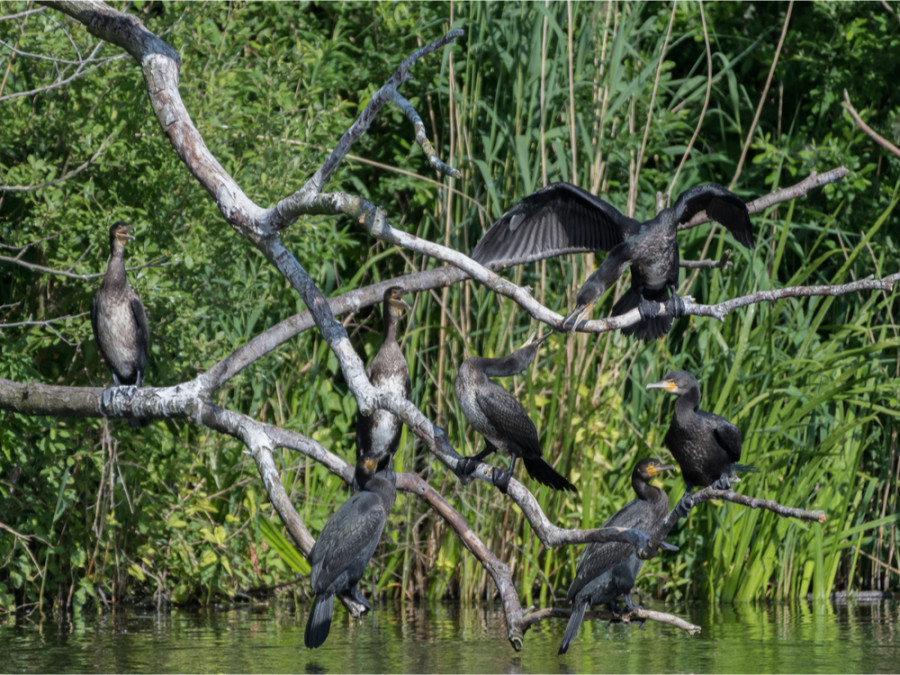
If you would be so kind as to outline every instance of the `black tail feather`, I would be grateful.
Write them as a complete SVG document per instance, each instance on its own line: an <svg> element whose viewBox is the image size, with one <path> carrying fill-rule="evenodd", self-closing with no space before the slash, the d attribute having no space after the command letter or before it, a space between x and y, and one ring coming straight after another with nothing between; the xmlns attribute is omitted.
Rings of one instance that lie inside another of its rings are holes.
<svg viewBox="0 0 900 675"><path fill-rule="evenodd" d="M522 457L523 461L530 476L539 482L555 489L577 492L577 488L564 477L560 474L548 463L540 456L535 457Z"/></svg>
<svg viewBox="0 0 900 675"><path fill-rule="evenodd" d="M566 627L563 639L558 652L558 656L564 654L575 637L582 623L583 619L588 603L583 601L580 601L576 598L572 608L572 612Z"/></svg>
<svg viewBox="0 0 900 675"><path fill-rule="evenodd" d="M736 464L731 464L731 471L736 472L759 473L760 469L752 465Z"/></svg>
<svg viewBox="0 0 900 675"><path fill-rule="evenodd" d="M330 631L333 613L333 594L324 594L316 596L307 621L304 638L306 647L312 649L318 648L324 643Z"/></svg>

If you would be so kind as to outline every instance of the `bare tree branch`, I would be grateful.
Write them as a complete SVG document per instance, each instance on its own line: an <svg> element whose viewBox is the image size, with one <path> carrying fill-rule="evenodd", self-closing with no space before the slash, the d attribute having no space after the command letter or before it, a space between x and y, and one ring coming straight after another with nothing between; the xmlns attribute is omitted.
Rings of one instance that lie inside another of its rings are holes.
<svg viewBox="0 0 900 675"><path fill-rule="evenodd" d="M10 263L34 271L79 280L86 281L101 278L105 275L105 272L92 273L88 274L78 274L63 270L59 270L24 261L17 257L12 257L0 255L0 262ZM127 271L134 271L144 269L150 267L161 267L180 264L181 260L166 261L167 256L162 256L153 261L139 265L127 267Z"/></svg>
<svg viewBox="0 0 900 675"><path fill-rule="evenodd" d="M74 319L79 319L87 316L90 312L82 312L78 314L43 320L29 320L10 323L0 323L0 329L7 328L29 326L43 326L48 327L53 323L65 322Z"/></svg>
<svg viewBox="0 0 900 675"><path fill-rule="evenodd" d="M844 101L842 105L846 109L857 126L880 145L896 156L900 158L900 148L881 136L865 123L861 118L853 106L849 97L848 90L844 89Z"/></svg>
<svg viewBox="0 0 900 675"><path fill-rule="evenodd" d="M771 511L780 516L821 523L825 522L827 517L824 511L803 509L781 505L773 500L766 500L750 497L731 490L722 490L706 487L691 494L691 505L689 510L707 501L715 499L728 501L755 509L760 508ZM663 521L659 523L654 532L650 533L650 540L647 547L638 549L637 554L640 558L649 559L656 556L658 547L662 545L670 530L680 518L677 507L671 511Z"/></svg>
<svg viewBox="0 0 900 675"><path fill-rule="evenodd" d="M760 291L744 296L724 301L715 305L701 305L685 300L685 313L697 316L711 316L723 321L726 315L735 309L749 305L764 302L772 302L786 298L818 296L837 296L860 291L884 291L889 292L893 289L893 285L900 279L900 273L894 273L879 280L870 278L838 285L801 286L765 291Z"/></svg>
<svg viewBox="0 0 900 675"><path fill-rule="evenodd" d="M0 16L0 21L16 20L17 19L26 17L30 15L41 13L45 12L46 8L42 7L41 8L31 9L9 15Z"/></svg>
<svg viewBox="0 0 900 675"><path fill-rule="evenodd" d="M47 61L57 64L80 66L91 63L104 63L123 58L128 55L117 55L109 57L97 58L87 58L75 60L64 59L38 54L23 51L12 45L0 39L0 45L6 48L15 54L23 57Z"/></svg>
<svg viewBox="0 0 900 675"><path fill-rule="evenodd" d="M614 614L608 610L594 610L586 611L583 619L588 620L602 619L606 621L628 623L634 620L649 620L672 625L693 635L701 632L701 627L690 623L672 614L637 607L623 614ZM523 619L523 626L525 630L542 621L551 618L561 618L568 619L571 615L571 609L551 607L537 610L529 613Z"/></svg>
<svg viewBox="0 0 900 675"><path fill-rule="evenodd" d="M900 15L897 14L886 0L880 0L881 5L900 23Z"/></svg>
<svg viewBox="0 0 900 675"><path fill-rule="evenodd" d="M93 71L103 67L107 61L102 61L101 63L90 68L79 70L69 77L44 86L33 89L0 96L0 103L5 101L27 96L31 96L47 92L67 85L79 78L85 76ZM125 55L118 55L114 57L110 57L109 61L125 58Z"/></svg>
<svg viewBox="0 0 900 675"><path fill-rule="evenodd" d="M687 260L679 260L680 267L688 269L726 269L732 266L731 258L733 254L732 249L725 249L721 259L717 260L699 260L695 261Z"/></svg>

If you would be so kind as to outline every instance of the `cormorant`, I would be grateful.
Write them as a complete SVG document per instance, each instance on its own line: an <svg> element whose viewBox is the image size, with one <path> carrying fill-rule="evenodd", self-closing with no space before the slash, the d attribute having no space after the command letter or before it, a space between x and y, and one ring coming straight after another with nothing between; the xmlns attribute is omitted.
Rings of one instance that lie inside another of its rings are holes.
<svg viewBox="0 0 900 675"><path fill-rule="evenodd" d="M124 260L125 247L128 240L133 239L133 228L122 220L110 226L109 235L111 252L104 279L92 302L91 309L91 320L93 331L99 350L112 373L115 386L129 385L135 387L142 387L149 348L149 331L145 311L140 299L127 282ZM131 426L137 427L147 423L139 419L130 419Z"/></svg>
<svg viewBox="0 0 900 675"><path fill-rule="evenodd" d="M572 184L562 182L552 184L523 199L493 224L475 247L471 257L479 263L519 264L566 253L604 250L609 252L602 264L586 281L577 295L576 307L563 324L571 330L630 265L632 275L631 287L613 307L612 315L621 315L637 307L642 319L638 324L622 329L622 333L646 340L661 337L670 330L673 319L683 315L684 306L677 294L679 275L679 252L676 235L678 225L689 221L696 213L705 210L712 219L724 225L741 245L752 249L753 245L749 213L745 204L739 197L718 184L695 186L681 193L672 207L664 209L653 218L642 223L624 215L605 201ZM668 311L662 315L658 311L658 302L665 302Z"/></svg>
<svg viewBox="0 0 900 675"><path fill-rule="evenodd" d="M305 643L308 648L316 648L322 645L329 634L333 611L334 594L347 594L368 611L371 606L356 586L376 548L396 496L396 477L393 470L393 456L387 453L363 455L356 463L355 480L361 490L350 497L326 523L309 556L311 568L311 587L315 597L305 630Z"/></svg>
<svg viewBox="0 0 900 675"><path fill-rule="evenodd" d="M588 606L608 603L611 610L615 611L614 602L617 597L624 595L626 610L634 609L631 595L636 578L644 562L637 556L633 546L626 543L588 543L579 563L576 575L568 591L567 599L574 604L558 654L565 653L578 631ZM664 465L657 459L644 459L635 466L632 475L632 485L637 497L609 518L601 527L612 527L638 529L649 534L651 529L667 516L669 504L665 491L649 484L650 479L662 472L674 469L673 465Z"/></svg>
<svg viewBox="0 0 900 675"><path fill-rule="evenodd" d="M503 358L470 357L462 363L455 381L455 395L468 422L484 437L486 444L485 450L475 456L459 459L456 472L461 476L470 474L481 460L498 449L508 452L512 458L508 471L493 468L492 481L505 494L512 476L517 458L521 457L530 476L545 485L558 489L576 491L575 487L543 459L536 427L522 406L514 396L488 378L511 376L522 372L533 360L539 346L551 333Z"/></svg>
<svg viewBox="0 0 900 675"><path fill-rule="evenodd" d="M384 292L383 307L384 339L366 374L373 386L389 389L408 399L411 391L411 384L408 366L397 339L399 321L409 306L403 299L404 290L398 287L391 287ZM356 448L357 458L369 453L395 453L399 445L402 428L402 421L387 410L377 409L370 415L357 414Z"/></svg>
<svg viewBox="0 0 900 675"><path fill-rule="evenodd" d="M699 409L701 394L696 378L689 371L677 370L668 373L661 381L648 384L647 388L659 388L678 396L675 406L674 415L665 437L665 444L679 465L687 488L686 492L677 508L682 516L686 514L692 504L690 492L694 486L711 486L717 489L731 489L732 471L755 471L755 467L737 464L741 454L742 435L738 427L722 417Z"/></svg>

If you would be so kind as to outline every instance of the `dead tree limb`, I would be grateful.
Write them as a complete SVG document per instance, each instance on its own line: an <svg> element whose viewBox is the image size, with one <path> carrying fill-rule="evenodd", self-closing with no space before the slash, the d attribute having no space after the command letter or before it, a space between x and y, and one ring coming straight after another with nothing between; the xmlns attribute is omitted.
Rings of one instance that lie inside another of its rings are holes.
<svg viewBox="0 0 900 675"><path fill-rule="evenodd" d="M701 632L701 627L690 623L672 614L638 607L623 614L614 614L608 610L590 610L585 612L584 620L595 620L599 619L614 622L628 623L634 620L649 620L672 625L693 635ZM550 607L541 609L528 613L523 619L523 629L526 630L532 626L546 619L555 618L568 619L571 615L571 609Z"/></svg>
<svg viewBox="0 0 900 675"><path fill-rule="evenodd" d="M864 122L852 104L846 89L844 91L844 100L842 104L858 127L878 144L896 156L900 158L900 149L895 145L880 135L876 132Z"/></svg>
<svg viewBox="0 0 900 675"><path fill-rule="evenodd" d="M692 504L688 511L700 504L710 500L717 499L728 501L755 509L760 508L771 511L782 517L789 517L813 522L824 523L827 517L824 511L803 509L785 506L773 500L758 499L741 494L731 490L720 490L707 487L692 493ZM677 509L673 509L650 535L650 542L646 548L638 549L637 554L640 558L647 559L654 557L670 531L680 518Z"/></svg>

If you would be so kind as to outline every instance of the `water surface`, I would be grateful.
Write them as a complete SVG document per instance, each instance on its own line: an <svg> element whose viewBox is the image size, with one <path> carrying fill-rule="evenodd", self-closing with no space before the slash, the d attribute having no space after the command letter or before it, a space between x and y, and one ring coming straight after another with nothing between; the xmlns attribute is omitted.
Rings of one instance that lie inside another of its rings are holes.
<svg viewBox="0 0 900 675"><path fill-rule="evenodd" d="M131 611L88 617L66 623L25 621L0 627L0 672L265 672L362 672L477 673L504 672L674 672L765 673L788 672L898 672L900 666L900 602L893 600L874 603L710 606L647 606L676 614L703 627L699 635L691 636L669 625L648 622L643 626L586 622L565 656L555 655L566 623L562 620L541 623L526 634L524 651L516 653L508 643L502 614L495 609L461 608L449 605L380 607L373 615L352 622L338 604L330 636L321 649L307 650L302 642L307 611L265 606L235 609Z"/></svg>

